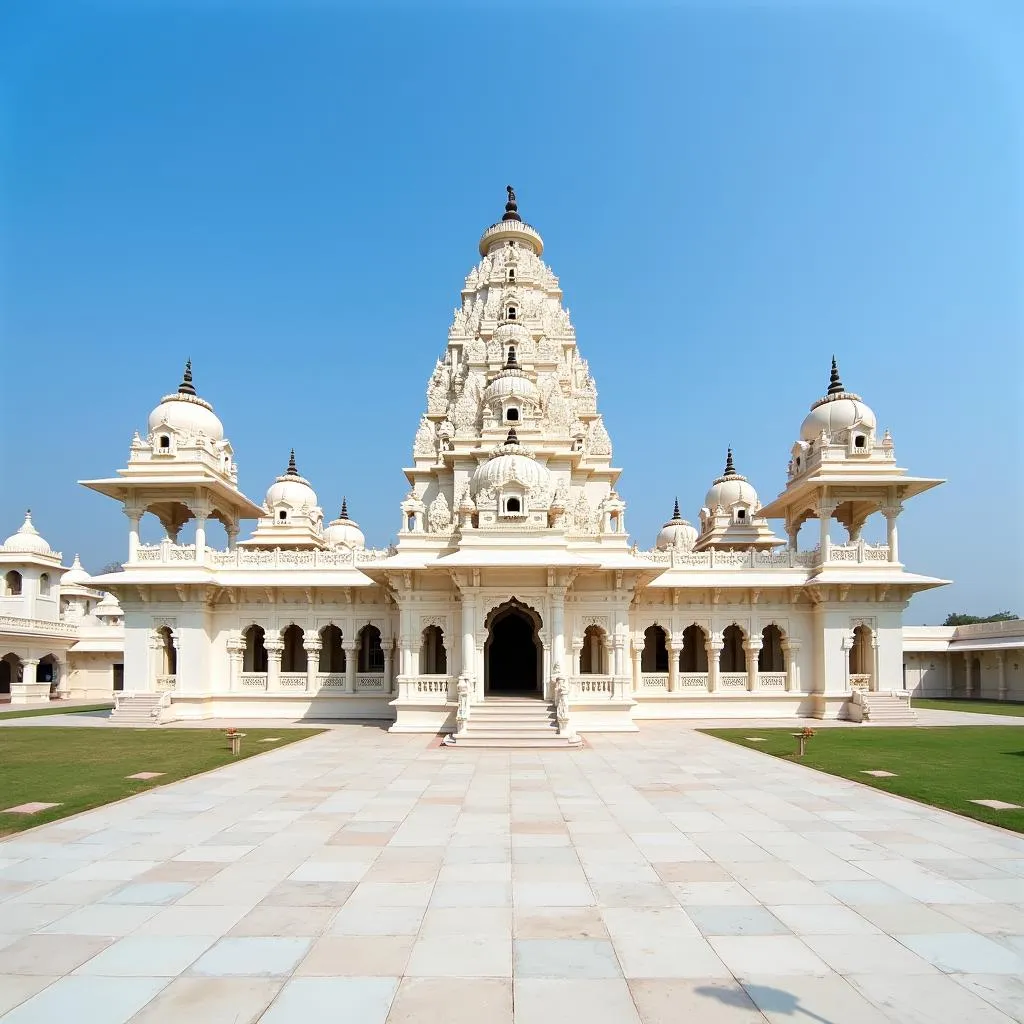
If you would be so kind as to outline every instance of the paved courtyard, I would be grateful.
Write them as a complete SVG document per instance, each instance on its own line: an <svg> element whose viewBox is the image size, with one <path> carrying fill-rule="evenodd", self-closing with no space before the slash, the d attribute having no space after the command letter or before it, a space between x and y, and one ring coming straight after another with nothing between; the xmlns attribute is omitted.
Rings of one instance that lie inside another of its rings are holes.
<svg viewBox="0 0 1024 1024"><path fill-rule="evenodd" d="M964 1022L983 1024L1024 1020L1024 838L706 737L678 725L651 724L638 735L593 737L581 752L448 751L428 737L394 736L372 727L344 726L297 744L0 842L0 1019L6 1024L119 1024L123 1022L430 1024L636 1024L806 1022L849 1024Z"/></svg>

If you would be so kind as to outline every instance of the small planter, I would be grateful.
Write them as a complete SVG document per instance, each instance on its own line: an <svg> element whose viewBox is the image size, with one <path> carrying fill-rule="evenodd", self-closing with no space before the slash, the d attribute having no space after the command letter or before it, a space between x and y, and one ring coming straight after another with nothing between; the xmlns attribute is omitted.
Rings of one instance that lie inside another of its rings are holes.
<svg viewBox="0 0 1024 1024"><path fill-rule="evenodd" d="M241 745L241 740L246 734L232 731L227 733L230 744L232 755L237 757L240 753Z"/></svg>

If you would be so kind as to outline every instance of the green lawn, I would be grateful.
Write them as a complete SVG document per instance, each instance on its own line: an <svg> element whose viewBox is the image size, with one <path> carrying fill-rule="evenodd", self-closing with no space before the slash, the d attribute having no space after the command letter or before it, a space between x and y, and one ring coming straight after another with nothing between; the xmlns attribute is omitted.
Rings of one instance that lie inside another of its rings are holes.
<svg viewBox="0 0 1024 1024"><path fill-rule="evenodd" d="M46 716L65 714L83 713L110 710L115 706L111 702L88 705L72 706L57 706L44 708L1 711L0 719Z"/></svg>
<svg viewBox="0 0 1024 1024"><path fill-rule="evenodd" d="M1024 703L1019 702L991 701L964 698L966 699L912 699L912 707L923 709L977 713L1019 717L1024 716Z"/></svg>
<svg viewBox="0 0 1024 1024"><path fill-rule="evenodd" d="M1024 809L997 811L968 802L972 799L995 799L1024 806L1024 728L1016 726L944 727L940 728L819 729L807 743L807 753L801 760L796 753L795 729L724 729L704 730L710 735L877 788L1024 833ZM861 772L879 769L896 773L894 778L877 778ZM750 742L749 736L763 737L765 742Z"/></svg>
<svg viewBox="0 0 1024 1024"><path fill-rule="evenodd" d="M8 834L116 800L235 761L223 730L215 729L114 729L47 727L26 727L0 728L0 809L31 802L55 802L61 805L32 815L0 813L0 835ZM246 729L239 758L250 757L316 734L324 730L283 728L274 729ZM145 771L165 773L159 778L147 781L126 779L128 775ZM259 742L270 736L279 737L274 743Z"/></svg>

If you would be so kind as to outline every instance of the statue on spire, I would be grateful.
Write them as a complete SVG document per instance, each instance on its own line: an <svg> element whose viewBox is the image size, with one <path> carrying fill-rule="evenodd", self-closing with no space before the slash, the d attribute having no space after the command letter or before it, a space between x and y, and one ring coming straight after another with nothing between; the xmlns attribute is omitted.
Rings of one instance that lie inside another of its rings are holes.
<svg viewBox="0 0 1024 1024"><path fill-rule="evenodd" d="M516 204L517 201L515 191L513 186L507 184L506 189L508 197L508 204Z"/></svg>
<svg viewBox="0 0 1024 1024"><path fill-rule="evenodd" d="M520 221L521 218L518 212L516 195L515 190L512 185L507 185L506 188L508 198L505 209L505 213L502 219L504 221Z"/></svg>

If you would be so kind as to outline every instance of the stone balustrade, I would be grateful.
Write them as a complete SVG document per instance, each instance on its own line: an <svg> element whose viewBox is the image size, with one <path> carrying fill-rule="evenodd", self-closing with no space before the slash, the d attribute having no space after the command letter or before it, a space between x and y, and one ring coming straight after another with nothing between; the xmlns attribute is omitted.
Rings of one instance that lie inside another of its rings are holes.
<svg viewBox="0 0 1024 1024"><path fill-rule="evenodd" d="M156 675L155 684L155 688L156 692L166 692L173 691L176 687L176 675L172 674Z"/></svg>
<svg viewBox="0 0 1024 1024"><path fill-rule="evenodd" d="M633 551L634 556L642 560L671 567L698 570L741 570L745 569L772 570L809 569L823 565L820 548L809 551L786 551L727 551L711 550L699 552L655 551ZM871 545L862 540L848 545L833 544L829 546L829 564L855 564L887 562L890 554L888 545Z"/></svg>
<svg viewBox="0 0 1024 1024"><path fill-rule="evenodd" d="M0 629L6 631L30 634L69 635L77 635L79 628L77 624L64 622L56 620L47 620L4 615L0 615Z"/></svg>
<svg viewBox="0 0 1024 1024"><path fill-rule="evenodd" d="M315 550L253 550L242 548L225 551L207 547L204 554L204 566L212 569L249 570L311 570L350 567L382 561L392 556L389 550L371 549L353 551L341 549ZM165 565L197 562L196 545L179 545L165 539L157 544L137 546L134 564L154 564Z"/></svg>
<svg viewBox="0 0 1024 1024"><path fill-rule="evenodd" d="M571 678L571 697L579 697L606 696L611 698L614 694L614 682L612 676L594 675L588 674Z"/></svg>

